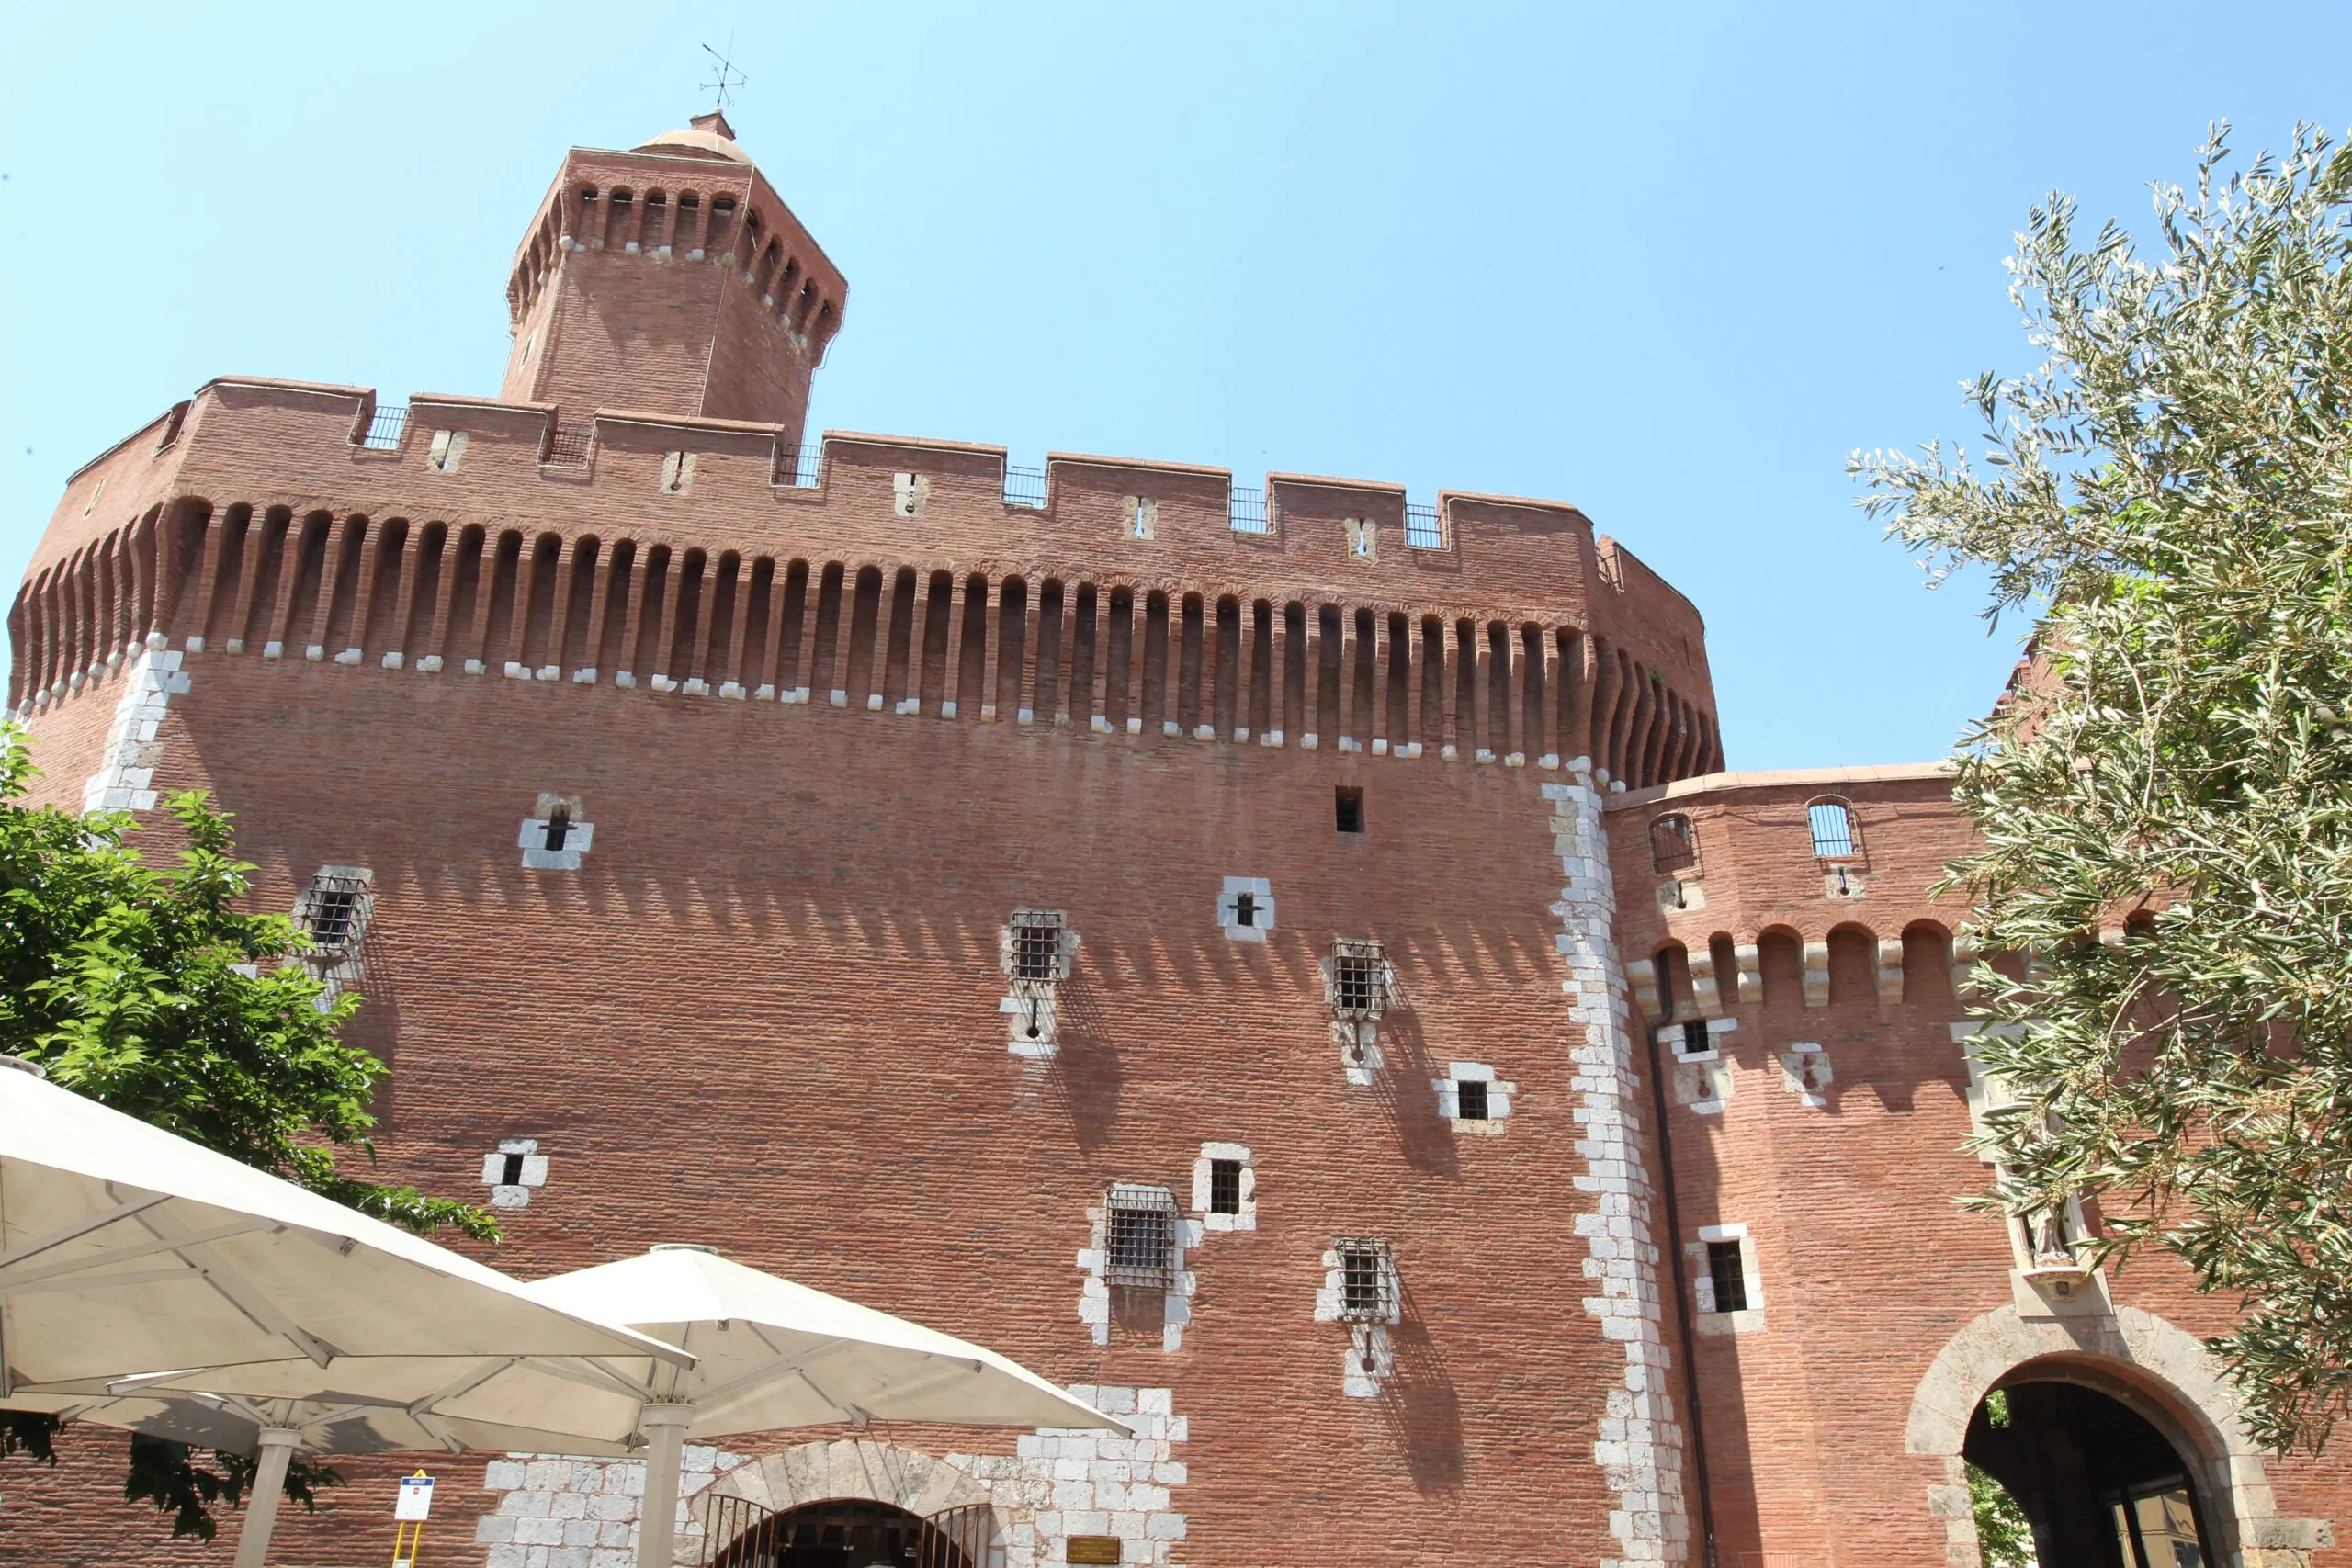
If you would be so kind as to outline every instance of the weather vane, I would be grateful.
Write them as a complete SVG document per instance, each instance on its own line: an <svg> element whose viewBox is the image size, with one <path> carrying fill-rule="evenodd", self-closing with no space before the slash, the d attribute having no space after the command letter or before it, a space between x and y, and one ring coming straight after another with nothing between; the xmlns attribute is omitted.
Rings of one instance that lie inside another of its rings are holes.
<svg viewBox="0 0 2352 1568"><path fill-rule="evenodd" d="M715 94L714 108L723 109L729 102L732 90L747 84L747 77L730 62L733 40L731 32L728 49L723 52L707 44L701 46L715 62L713 79L701 84L701 89Z"/></svg>

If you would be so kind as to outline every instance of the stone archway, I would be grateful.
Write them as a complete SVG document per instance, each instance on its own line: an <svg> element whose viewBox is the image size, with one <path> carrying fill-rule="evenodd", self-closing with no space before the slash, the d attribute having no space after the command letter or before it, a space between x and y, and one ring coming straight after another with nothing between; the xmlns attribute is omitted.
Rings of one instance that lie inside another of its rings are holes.
<svg viewBox="0 0 2352 1568"><path fill-rule="evenodd" d="M1927 1489L1929 1512L1945 1522L1954 1562L1977 1562L1977 1542L1962 1454L1970 1419L1989 1389L2016 1369L2038 1362L2058 1379L2081 1382L2124 1403L2156 1427L2197 1469L2199 1492L2209 1500L2217 1561L2247 1568L2302 1568L2312 1549L2334 1542L2326 1521L2278 1517L2261 1451L2248 1436L2222 1375L2197 1338L2153 1314L2122 1306L2111 1316L2026 1319L2007 1305L1974 1320L1949 1340L1916 1389L1906 1427L1906 1452L1943 1461L1943 1475Z"/></svg>
<svg viewBox="0 0 2352 1568"><path fill-rule="evenodd" d="M948 1461L896 1446L860 1438L803 1444L740 1466L721 1477L689 1505L690 1531L677 1538L674 1562L691 1568L705 1568L729 1543L711 1538L713 1517L725 1510L720 1499L740 1499L757 1507L779 1513L815 1502L857 1500L885 1504L926 1519L955 1510L989 1510L991 1540L983 1553L989 1562L1001 1561L1002 1521L994 1517L989 1489L967 1472Z"/></svg>

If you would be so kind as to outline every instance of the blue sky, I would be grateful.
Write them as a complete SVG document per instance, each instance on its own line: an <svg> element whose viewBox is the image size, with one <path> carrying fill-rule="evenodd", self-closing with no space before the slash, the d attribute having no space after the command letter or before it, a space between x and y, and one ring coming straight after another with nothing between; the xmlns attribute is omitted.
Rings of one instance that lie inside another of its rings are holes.
<svg viewBox="0 0 2352 1568"><path fill-rule="evenodd" d="M1925 592L1917 568L1859 513L1842 464L1849 449L1969 434L1957 382L2024 359L2000 265L2029 203L2054 187L2144 230L2151 178L2186 179L2208 118L2231 117L2242 148L2282 144L2297 118L2352 124L2352 7L2239 6L1108 5L521 5L390 6L9 6L0 19L0 576L14 584L70 470L212 375L246 372L413 390L493 392L507 344L502 288L512 249L567 144L629 146L700 107L701 42L729 39L751 80L730 114L745 144L851 280L847 323L820 376L812 424L1000 442L1028 464L1050 447L1359 477L1569 499L1689 593L1704 613L1731 765L1760 769L1932 758L1998 690L2018 628L1986 637L1973 584Z"/></svg>

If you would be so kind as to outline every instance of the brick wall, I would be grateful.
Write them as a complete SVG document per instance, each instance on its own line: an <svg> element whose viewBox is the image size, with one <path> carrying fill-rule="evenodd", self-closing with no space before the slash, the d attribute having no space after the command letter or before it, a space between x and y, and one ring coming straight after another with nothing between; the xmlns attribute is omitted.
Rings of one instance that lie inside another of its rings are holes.
<svg viewBox="0 0 2352 1568"><path fill-rule="evenodd" d="M1952 984L1961 906L1929 887L1969 840L1939 769L1883 768L1781 774L1724 774L1615 796L1610 811L1620 939L1666 1094L1685 1283L1679 1305L1692 1327L1715 1530L1724 1563L1928 1562L1973 1546L1955 1534L1967 1511L1944 1459L1919 1451L1921 1391L1934 1404L1955 1358L1978 1377L1961 1411L2021 1352L2114 1371L2127 1358L2142 1363L2118 1379L2196 1427L2195 1392L2226 1407L2192 1341L2227 1325L2227 1302L2197 1296L2181 1269L2150 1256L2100 1282L2124 1325L2139 1311L2164 1324L2125 1346L2112 1319L2058 1312L2017 1276L2023 1264L2001 1219L1962 1213L1957 1201L1985 1188L1992 1172L1962 1145L1972 1134L1969 1066L1953 1026L1969 1016ZM2276 1496L2240 1499L2275 1522L2243 1530L2247 1562L2338 1562L2284 1550L2301 1528L2278 1521L2343 1518L2352 1499L2345 1460L2256 1460L2237 1459L2267 1481ZM1745 1228L1759 1304L1736 1315L1701 1312L1705 1235ZM1851 854L1819 854L1806 808L1815 801L1842 802L1849 811ZM2232 1496L2232 1454L2208 1450L2207 1508ZM1695 1062L1679 1043L1687 1021L1715 1021ZM1689 837L1657 825L1669 817L1690 824Z"/></svg>

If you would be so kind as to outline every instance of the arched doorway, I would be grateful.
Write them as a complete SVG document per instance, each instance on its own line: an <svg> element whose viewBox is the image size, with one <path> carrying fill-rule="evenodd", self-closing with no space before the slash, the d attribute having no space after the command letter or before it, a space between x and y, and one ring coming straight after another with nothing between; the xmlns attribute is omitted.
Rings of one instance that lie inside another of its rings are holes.
<svg viewBox="0 0 2352 1568"><path fill-rule="evenodd" d="M859 1499L837 1499L807 1504L766 1515L737 1536L712 1559L713 1568L978 1568L972 1551L956 1537L967 1535L953 1514L929 1519L888 1503Z"/></svg>
<svg viewBox="0 0 2352 1568"><path fill-rule="evenodd" d="M1962 1450L1967 1461L1995 1478L2020 1506L2030 1525L2037 1556L2041 1562L2091 1568L2204 1568L2214 1557L2199 1482L2199 1455L2183 1452L2177 1441L2123 1399L2055 1368L2041 1371L2021 1367L1984 1395L1970 1420Z"/></svg>

